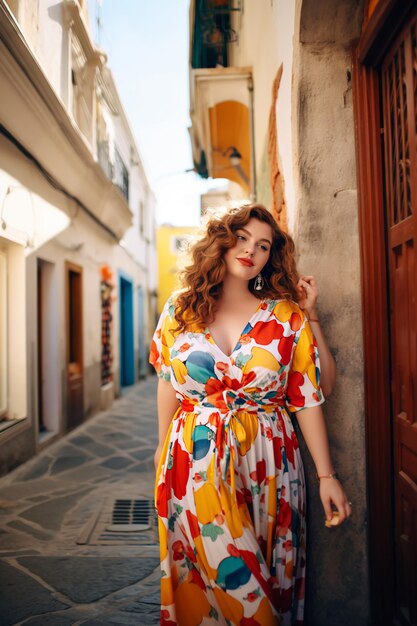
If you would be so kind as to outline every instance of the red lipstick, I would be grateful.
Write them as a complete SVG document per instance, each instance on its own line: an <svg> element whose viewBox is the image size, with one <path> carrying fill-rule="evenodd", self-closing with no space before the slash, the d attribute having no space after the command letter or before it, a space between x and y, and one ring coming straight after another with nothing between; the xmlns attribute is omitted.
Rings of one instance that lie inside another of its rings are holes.
<svg viewBox="0 0 417 626"><path fill-rule="evenodd" d="M249 267L253 267L254 265L254 263L248 258L237 258L237 259L241 264L246 266Z"/></svg>

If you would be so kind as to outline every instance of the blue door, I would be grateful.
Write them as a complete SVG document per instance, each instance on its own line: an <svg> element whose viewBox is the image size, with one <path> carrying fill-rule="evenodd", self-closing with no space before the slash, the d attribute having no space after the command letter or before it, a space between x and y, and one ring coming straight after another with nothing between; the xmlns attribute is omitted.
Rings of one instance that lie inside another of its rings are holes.
<svg viewBox="0 0 417 626"><path fill-rule="evenodd" d="M142 378L146 377L147 371L147 351L145 339L145 310L144 291L141 285L138 289L138 332L139 346L138 363L139 377Z"/></svg>
<svg viewBox="0 0 417 626"><path fill-rule="evenodd" d="M135 381L134 352L134 337L133 314L133 282L125 275L119 272L120 315L120 382L121 386L132 385Z"/></svg>

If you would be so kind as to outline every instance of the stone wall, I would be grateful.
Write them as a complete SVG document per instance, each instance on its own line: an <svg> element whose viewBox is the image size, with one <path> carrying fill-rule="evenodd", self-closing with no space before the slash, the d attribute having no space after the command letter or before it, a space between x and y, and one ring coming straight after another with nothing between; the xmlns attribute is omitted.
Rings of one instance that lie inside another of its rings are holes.
<svg viewBox="0 0 417 626"><path fill-rule="evenodd" d="M298 3L295 29L293 89L293 127L297 201L295 235L301 272L315 275L320 289L319 315L332 352L337 360L338 376L335 390L324 406L329 432L333 459L353 506L353 517L340 529L326 529L312 462L303 445L308 478L309 506L307 617L309 626L343 626L347 625L364 626L369 623L369 601L366 526L366 476L360 270L360 261L353 110L350 76L350 41L360 33L362 3L358 0L325 0L319 3L306 0Z"/></svg>

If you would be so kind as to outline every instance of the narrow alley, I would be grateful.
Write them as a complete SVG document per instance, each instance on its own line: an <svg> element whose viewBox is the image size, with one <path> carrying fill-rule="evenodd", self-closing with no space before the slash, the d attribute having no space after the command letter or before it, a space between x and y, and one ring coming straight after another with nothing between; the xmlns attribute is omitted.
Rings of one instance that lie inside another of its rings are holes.
<svg viewBox="0 0 417 626"><path fill-rule="evenodd" d="M110 410L100 413L23 465L0 480L0 626L24 624L49 625L85 624L89 626L120 624L159 624L159 557L153 505L153 456L157 438L157 424L155 408L156 378L149 378L133 387L114 403Z"/></svg>

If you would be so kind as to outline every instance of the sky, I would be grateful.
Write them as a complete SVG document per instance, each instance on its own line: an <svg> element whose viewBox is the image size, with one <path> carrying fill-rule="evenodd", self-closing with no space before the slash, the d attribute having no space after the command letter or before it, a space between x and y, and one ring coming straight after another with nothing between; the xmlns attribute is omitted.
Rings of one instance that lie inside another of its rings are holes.
<svg viewBox="0 0 417 626"><path fill-rule="evenodd" d="M148 179L157 197L157 222L178 225L199 225L200 194L214 186L212 182L203 180L194 172L186 172L192 165L191 148L187 129L189 125L189 0L101 0L101 29L98 37L96 24L97 0L88 0L92 37L108 55L108 65L111 70L147 173Z"/></svg>

